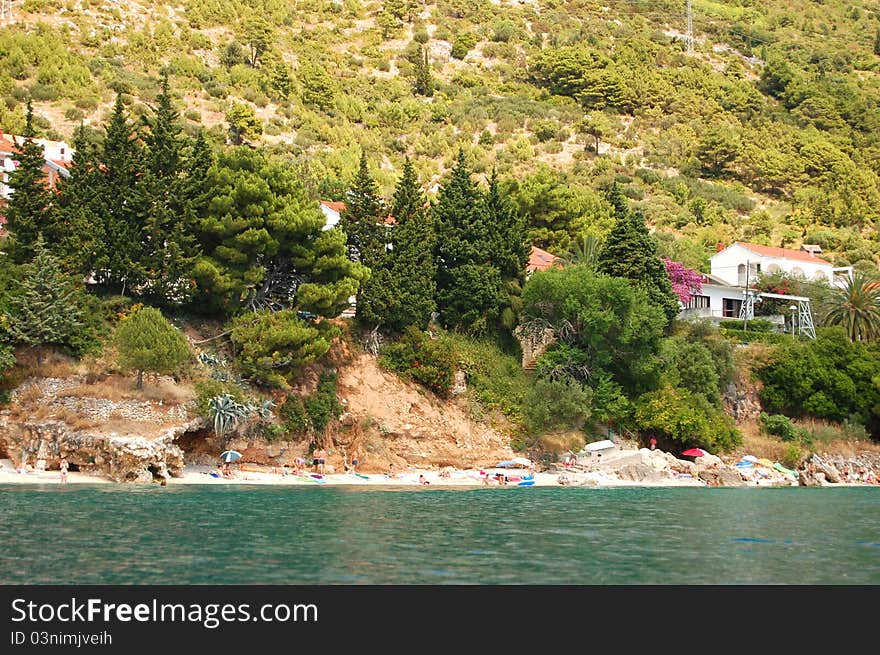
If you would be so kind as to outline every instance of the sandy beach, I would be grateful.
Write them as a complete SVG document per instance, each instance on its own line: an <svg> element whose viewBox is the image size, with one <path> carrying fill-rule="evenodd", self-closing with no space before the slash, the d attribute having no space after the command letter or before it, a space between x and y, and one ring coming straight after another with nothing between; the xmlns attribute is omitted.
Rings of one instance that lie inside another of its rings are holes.
<svg viewBox="0 0 880 655"><path fill-rule="evenodd" d="M166 485L283 485L383 487L465 487L520 488L517 479L526 472L513 470L506 472L513 480L504 485L484 483L481 471L495 472L499 469L461 469L449 471L449 477L441 477L441 472L435 469L421 469L412 467L400 472L393 479L382 473L372 473L357 475L350 473L333 473L324 475L320 480L316 479L308 471L299 476L291 471L285 476L279 468L275 473L269 467L245 466L234 469L234 477L228 479L215 477L210 474L218 469L208 466L188 465L182 476L169 478ZM611 487L706 486L703 481L692 478L671 479L662 483L653 482L649 483L621 480L612 474L598 470L580 475L589 484L573 486ZM15 472L11 459L0 460L0 484L12 484L61 485L61 474L58 470L20 472ZM68 484L114 484L110 479L75 471L68 473ZM533 487L560 487L560 472L536 472ZM418 482L421 475L429 482L426 486Z"/></svg>

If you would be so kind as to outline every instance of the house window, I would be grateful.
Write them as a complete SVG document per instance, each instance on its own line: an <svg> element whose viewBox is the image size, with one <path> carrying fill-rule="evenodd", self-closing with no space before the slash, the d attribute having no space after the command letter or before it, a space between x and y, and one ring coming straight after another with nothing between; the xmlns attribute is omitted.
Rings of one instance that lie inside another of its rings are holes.
<svg viewBox="0 0 880 655"><path fill-rule="evenodd" d="M692 295L685 309L706 309L710 308L710 300L709 296L701 295Z"/></svg>
<svg viewBox="0 0 880 655"><path fill-rule="evenodd" d="M722 316L726 318L739 318L740 313L743 300L726 298L723 299Z"/></svg>

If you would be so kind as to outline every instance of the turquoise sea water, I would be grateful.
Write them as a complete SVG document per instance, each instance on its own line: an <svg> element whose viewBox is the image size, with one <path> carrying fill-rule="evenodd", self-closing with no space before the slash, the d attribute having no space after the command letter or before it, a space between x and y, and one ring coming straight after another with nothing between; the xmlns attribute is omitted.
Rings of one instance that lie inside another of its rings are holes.
<svg viewBox="0 0 880 655"><path fill-rule="evenodd" d="M0 584L618 584L880 584L880 488L668 489L590 489L562 488L373 490L337 487L142 487L118 485L30 487L0 485Z"/></svg>

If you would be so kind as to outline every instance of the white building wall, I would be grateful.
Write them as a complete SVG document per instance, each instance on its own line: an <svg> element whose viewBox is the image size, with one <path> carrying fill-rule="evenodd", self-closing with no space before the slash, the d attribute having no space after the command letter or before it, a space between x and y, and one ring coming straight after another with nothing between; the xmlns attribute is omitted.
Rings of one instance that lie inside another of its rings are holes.
<svg viewBox="0 0 880 655"><path fill-rule="evenodd" d="M766 274L783 273L790 275L799 275L808 280L823 280L830 283L834 281L832 264L813 262L803 260L764 256L753 252L738 244L735 244L710 258L711 274L731 285L744 286L746 281L745 276L745 268L747 261L751 272L749 279L749 284L754 284L758 272Z"/></svg>
<svg viewBox="0 0 880 655"><path fill-rule="evenodd" d="M326 231L331 229L337 225L340 219L340 214L334 210L321 203L320 208L325 217L325 224L322 230Z"/></svg>

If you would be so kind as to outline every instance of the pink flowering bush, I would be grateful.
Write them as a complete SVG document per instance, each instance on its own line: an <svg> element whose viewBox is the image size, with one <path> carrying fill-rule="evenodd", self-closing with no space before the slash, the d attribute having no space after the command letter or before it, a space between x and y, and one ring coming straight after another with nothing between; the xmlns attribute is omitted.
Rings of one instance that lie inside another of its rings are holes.
<svg viewBox="0 0 880 655"><path fill-rule="evenodd" d="M673 291L683 304L687 305L692 295L701 293L701 285L702 279L700 273L668 258L664 258L667 273L669 277Z"/></svg>

